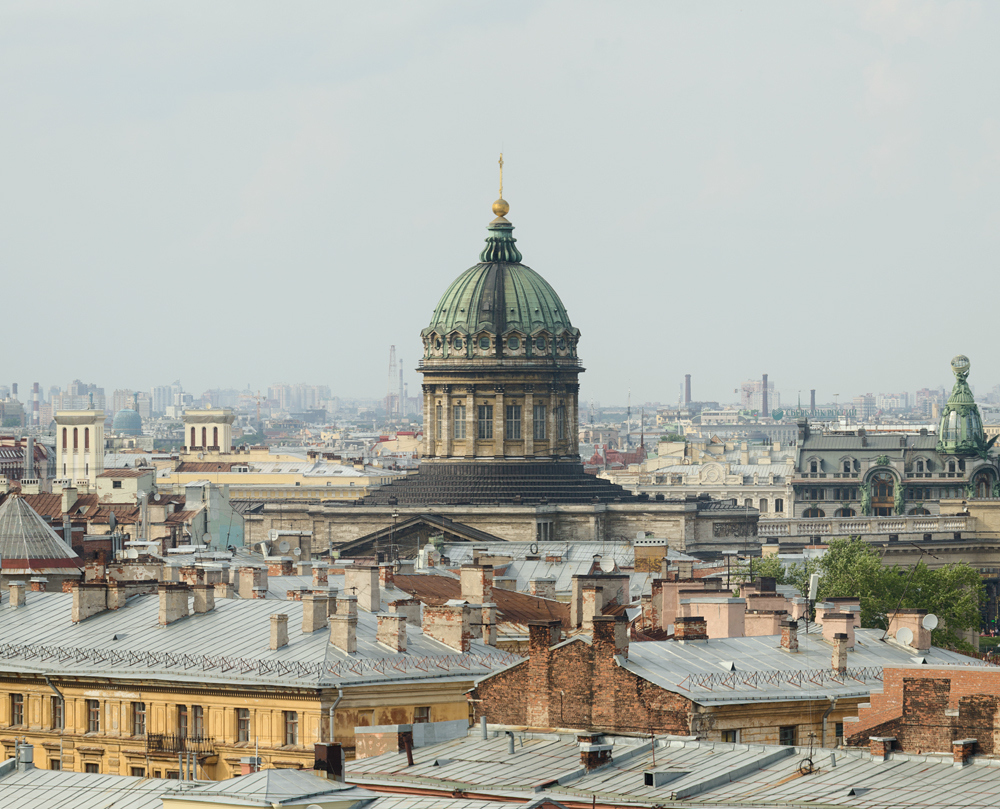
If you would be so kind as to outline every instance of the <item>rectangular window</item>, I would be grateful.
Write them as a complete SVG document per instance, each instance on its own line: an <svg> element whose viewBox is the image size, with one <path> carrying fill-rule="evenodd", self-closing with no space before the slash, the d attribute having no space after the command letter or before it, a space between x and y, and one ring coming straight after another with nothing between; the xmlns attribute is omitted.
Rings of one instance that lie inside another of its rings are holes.
<svg viewBox="0 0 1000 809"><path fill-rule="evenodd" d="M122 481L120 480L113 480L112 485L113 489L121 489L122 487Z"/></svg>
<svg viewBox="0 0 1000 809"><path fill-rule="evenodd" d="M85 763L85 773L93 773L95 774L100 773L100 767L99 763L93 762Z"/></svg>
<svg viewBox="0 0 1000 809"><path fill-rule="evenodd" d="M64 703L62 698L55 696L50 697L51 713L52 718L51 725L53 729L58 730L64 729L65 723Z"/></svg>
<svg viewBox="0 0 1000 809"><path fill-rule="evenodd" d="M722 730L722 741L726 743L738 743L738 730Z"/></svg>
<svg viewBox="0 0 1000 809"><path fill-rule="evenodd" d="M237 741L245 743L250 741L250 710L243 708L236 709L237 717Z"/></svg>
<svg viewBox="0 0 1000 809"><path fill-rule="evenodd" d="M187 705L177 705L177 732L180 737L185 738L188 734L188 721L189 717Z"/></svg>
<svg viewBox="0 0 1000 809"><path fill-rule="evenodd" d="M134 766L130 768L130 775L134 777L145 777L145 768L141 767L134 767Z"/></svg>
<svg viewBox="0 0 1000 809"><path fill-rule="evenodd" d="M478 408L478 438L482 440L493 439L493 405L480 405Z"/></svg>
<svg viewBox="0 0 1000 809"><path fill-rule="evenodd" d="M533 436L534 440L546 440L546 405L542 404L536 404L533 408Z"/></svg>
<svg viewBox="0 0 1000 809"><path fill-rule="evenodd" d="M517 440L521 439L521 414L522 406L516 405L506 405L506 424L505 437L510 440Z"/></svg>
<svg viewBox="0 0 1000 809"><path fill-rule="evenodd" d="M146 707L144 702L132 702L132 736L146 736Z"/></svg>
<svg viewBox="0 0 1000 809"><path fill-rule="evenodd" d="M844 734L844 728L843 723L839 722L835 724L835 731L836 739L838 744L842 743Z"/></svg>
<svg viewBox="0 0 1000 809"><path fill-rule="evenodd" d="M413 723L430 723L430 706L414 707L414 716Z"/></svg>
<svg viewBox="0 0 1000 809"><path fill-rule="evenodd" d="M49 764L49 769L58 771L62 769L62 764L60 759L50 759Z"/></svg>
<svg viewBox="0 0 1000 809"><path fill-rule="evenodd" d="M196 705L191 708L192 727L193 735L199 738L204 736L204 711L203 706Z"/></svg>
<svg viewBox="0 0 1000 809"><path fill-rule="evenodd" d="M786 746L794 746L795 744L796 726L781 726L779 729L779 744Z"/></svg>
<svg viewBox="0 0 1000 809"><path fill-rule="evenodd" d="M558 440L565 440L566 427L565 408L563 405L556 408L557 434Z"/></svg>
<svg viewBox="0 0 1000 809"><path fill-rule="evenodd" d="M442 404L438 403L435 410L436 414L435 429L435 439L441 439L443 435L442 429L443 419L443 409Z"/></svg>
<svg viewBox="0 0 1000 809"><path fill-rule="evenodd" d="M284 711L285 745L291 745L293 746L298 744L298 712L294 711Z"/></svg>
<svg viewBox="0 0 1000 809"><path fill-rule="evenodd" d="M454 422L453 431L453 437L456 439L466 439L466 409L465 404L460 403L453 407L453 418Z"/></svg>
<svg viewBox="0 0 1000 809"><path fill-rule="evenodd" d="M95 733L100 732L100 717L101 715L100 704L98 700L86 700L88 732Z"/></svg>
<svg viewBox="0 0 1000 809"><path fill-rule="evenodd" d="M775 512L783 512L783 499L779 498L775 500Z"/></svg>
<svg viewBox="0 0 1000 809"><path fill-rule="evenodd" d="M24 699L23 694L11 694L10 698L11 714L11 719L10 724L16 726L24 724Z"/></svg>

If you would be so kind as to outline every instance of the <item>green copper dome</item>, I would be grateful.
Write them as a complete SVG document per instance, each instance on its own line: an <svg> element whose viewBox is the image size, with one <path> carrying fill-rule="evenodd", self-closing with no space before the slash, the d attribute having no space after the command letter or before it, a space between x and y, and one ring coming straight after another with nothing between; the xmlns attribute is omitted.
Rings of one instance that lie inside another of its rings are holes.
<svg viewBox="0 0 1000 809"><path fill-rule="evenodd" d="M951 362L952 369L956 377L956 381L941 418L937 451L943 454L966 455L978 455L985 458L994 441L986 442L980 414L967 380L970 368L970 361L965 355L957 355Z"/></svg>
<svg viewBox="0 0 1000 809"><path fill-rule="evenodd" d="M142 420L139 414L133 409L126 408L118 411L113 420L112 427L112 431L119 434L137 436L142 435Z"/></svg>
<svg viewBox="0 0 1000 809"><path fill-rule="evenodd" d="M574 357L579 331L573 327L558 294L538 273L521 263L522 256L512 235L513 225L499 215L488 227L488 236L479 263L462 273L447 289L435 308L430 324L421 332L425 347L425 358L505 356L534 357Z"/></svg>

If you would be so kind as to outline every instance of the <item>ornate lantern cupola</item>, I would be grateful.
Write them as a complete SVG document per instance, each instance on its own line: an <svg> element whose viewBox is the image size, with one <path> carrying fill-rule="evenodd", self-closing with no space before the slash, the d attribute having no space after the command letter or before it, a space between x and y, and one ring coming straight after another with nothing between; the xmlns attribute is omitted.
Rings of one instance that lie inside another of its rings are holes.
<svg viewBox="0 0 1000 809"><path fill-rule="evenodd" d="M980 414L967 380L970 369L970 360L965 355L958 355L952 359L951 366L956 378L954 386L941 417L937 449L938 453L965 456L977 455L985 459L996 438L986 441Z"/></svg>

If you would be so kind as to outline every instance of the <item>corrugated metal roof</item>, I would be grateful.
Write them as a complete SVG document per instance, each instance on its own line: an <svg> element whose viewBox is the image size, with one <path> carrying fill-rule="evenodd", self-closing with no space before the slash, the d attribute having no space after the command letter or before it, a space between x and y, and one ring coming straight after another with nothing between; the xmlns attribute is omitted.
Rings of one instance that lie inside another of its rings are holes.
<svg viewBox="0 0 1000 809"><path fill-rule="evenodd" d="M211 612L190 616L163 627L158 623L159 597L155 595L132 596L122 609L103 612L74 625L70 619L72 595L54 592L28 592L23 608L5 608L0 626L0 671L42 671L116 677L168 678L186 682L239 681L312 686L341 685L389 681L409 681L438 677L469 680L521 658L474 641L469 654L462 654L423 634L419 627L407 625L407 653L394 653L376 642L377 619L375 614L358 611L357 654L348 655L329 644L329 630L302 633L302 602L265 599L219 599ZM287 613L289 645L277 650L269 650L270 615Z"/></svg>
<svg viewBox="0 0 1000 809"><path fill-rule="evenodd" d="M0 506L0 557L5 567L22 562L39 563L41 567L47 567L46 562L56 560L71 560L75 563L81 561L78 556L29 505L23 497L14 495L6 498Z"/></svg>

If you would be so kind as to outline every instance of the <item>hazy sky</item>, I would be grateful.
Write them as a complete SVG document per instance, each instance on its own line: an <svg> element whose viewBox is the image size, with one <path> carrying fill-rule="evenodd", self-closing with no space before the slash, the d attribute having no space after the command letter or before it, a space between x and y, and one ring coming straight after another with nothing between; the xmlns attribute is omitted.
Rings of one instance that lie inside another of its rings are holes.
<svg viewBox="0 0 1000 809"><path fill-rule="evenodd" d="M105 386L143 388L180 378L188 390L301 381L329 385L339 395L385 395L390 343L405 361L411 394L418 388L419 333L449 281L477 260L497 190L497 156L505 152L505 194L525 262L551 281L582 334L583 399L675 401L684 373L692 373L695 399L732 400L739 382L767 371L787 401L815 386L820 399L951 383L950 357L966 352L980 392L1000 381L995 321L1000 215L1000 4L983 2L476 2L51 2L7 0L0 5L0 255L5 330L2 381L66 385L75 377Z"/></svg>

